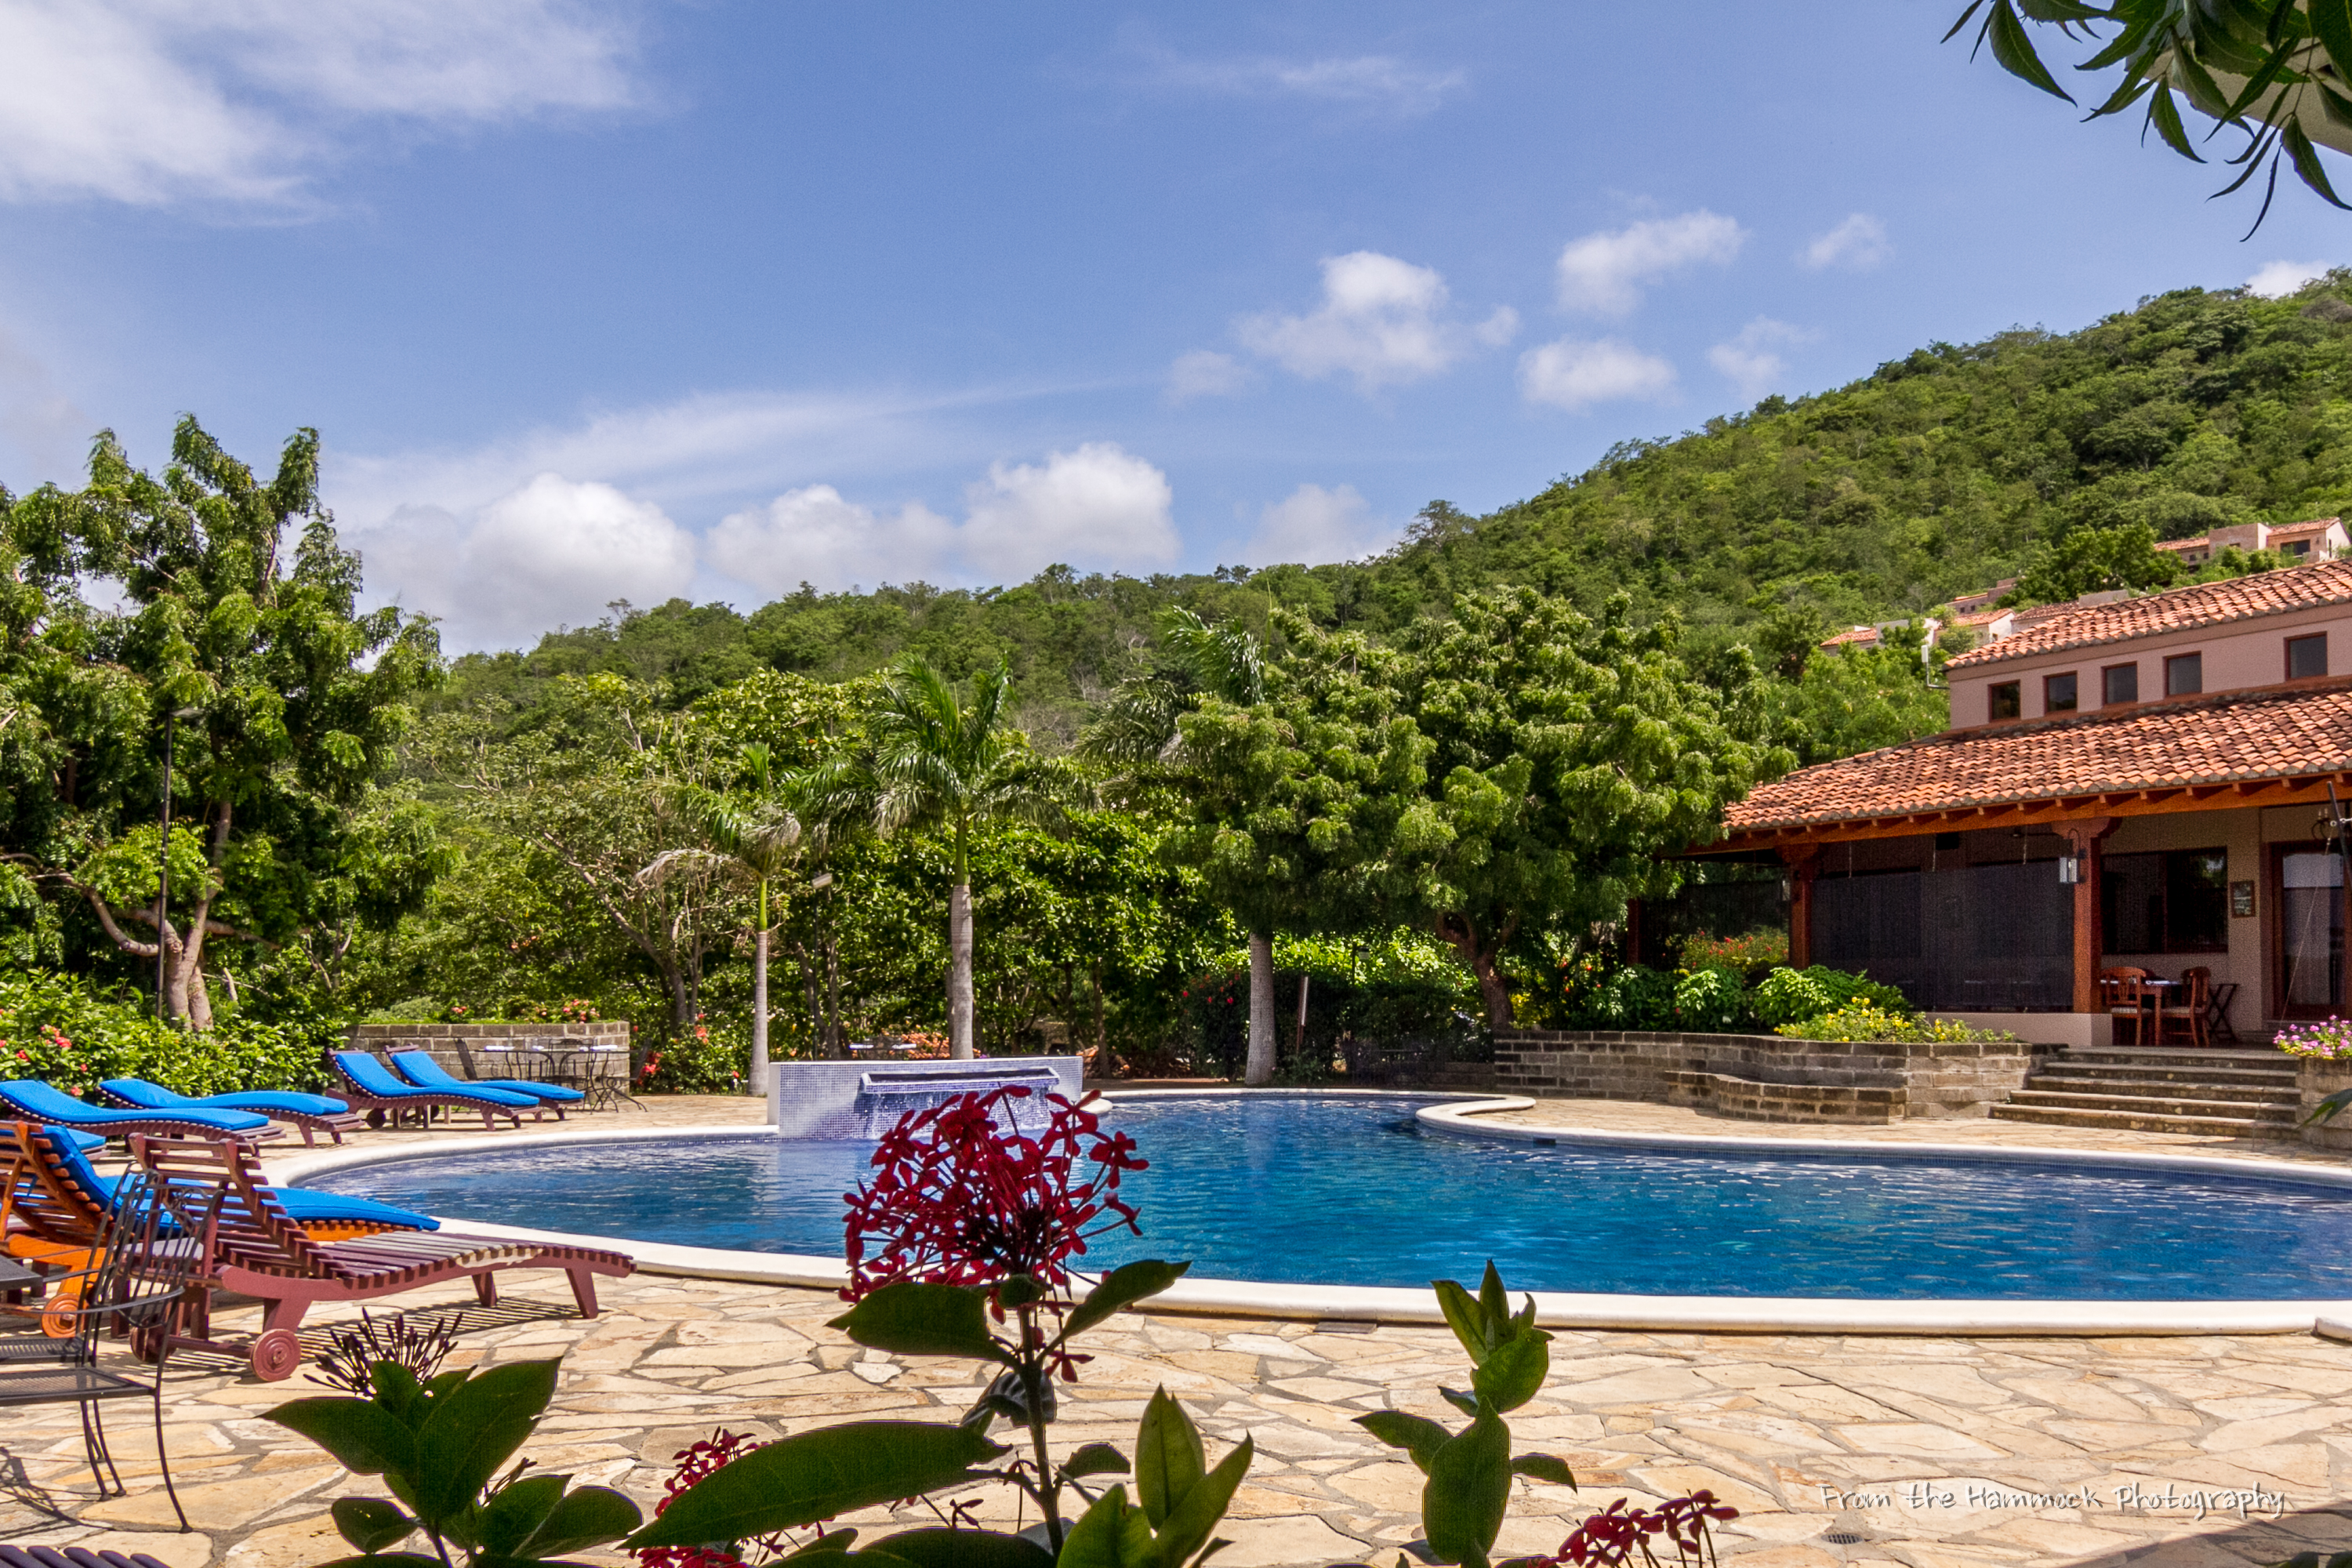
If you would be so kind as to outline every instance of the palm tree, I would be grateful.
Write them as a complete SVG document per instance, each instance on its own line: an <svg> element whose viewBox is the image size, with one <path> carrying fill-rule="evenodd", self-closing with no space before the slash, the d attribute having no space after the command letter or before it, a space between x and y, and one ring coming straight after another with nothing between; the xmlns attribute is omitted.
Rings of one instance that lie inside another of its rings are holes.
<svg viewBox="0 0 2352 1568"><path fill-rule="evenodd" d="M799 858L803 838L801 817L776 795L770 747L755 742L741 750L742 777L752 794L750 802L688 784L671 791L670 805L706 843L666 851L640 873L641 879L656 883L691 867L737 883L756 893L757 913L754 925L753 1010L749 1085L755 1095L766 1096L770 1082L768 976L771 940L777 922L772 916L772 886Z"/></svg>
<svg viewBox="0 0 2352 1568"><path fill-rule="evenodd" d="M1158 626L1163 646L1174 656L1172 667L1125 681L1080 739L1079 751L1089 758L1129 769L1129 774L1183 784L1189 775L1217 766L1213 759L1186 755L1180 721L1208 699L1243 708L1255 708L1265 700L1261 647L1248 632L1232 625L1212 626L1192 611L1176 606L1161 613ZM1255 1087L1271 1083L1276 1060L1271 908L1262 900L1234 910L1249 928L1250 1023L1244 1083Z"/></svg>
<svg viewBox="0 0 2352 1568"><path fill-rule="evenodd" d="M1064 771L1031 752L1007 710L1012 679L1004 662L974 677L967 705L949 680L919 656L907 653L893 664L867 728L868 748L863 769L876 830L886 835L905 828L937 828L948 841L953 874L949 916L950 962L948 1005L951 1056L958 1060L973 1057L974 999L971 864L973 834L988 822L1009 820L1052 821L1058 814L1056 797L1068 793Z"/></svg>

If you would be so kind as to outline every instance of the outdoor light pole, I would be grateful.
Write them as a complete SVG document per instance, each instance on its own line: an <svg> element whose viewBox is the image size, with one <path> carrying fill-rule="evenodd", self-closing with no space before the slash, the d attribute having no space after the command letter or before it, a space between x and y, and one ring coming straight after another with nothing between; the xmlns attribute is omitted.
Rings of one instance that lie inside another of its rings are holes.
<svg viewBox="0 0 2352 1568"><path fill-rule="evenodd" d="M177 719L195 716L199 710L189 707L166 710L165 724L161 815L162 840L159 859L159 889L156 929L157 962L157 1005L159 1021L169 1022L167 981L168 944L169 837L171 818L174 724Z"/></svg>

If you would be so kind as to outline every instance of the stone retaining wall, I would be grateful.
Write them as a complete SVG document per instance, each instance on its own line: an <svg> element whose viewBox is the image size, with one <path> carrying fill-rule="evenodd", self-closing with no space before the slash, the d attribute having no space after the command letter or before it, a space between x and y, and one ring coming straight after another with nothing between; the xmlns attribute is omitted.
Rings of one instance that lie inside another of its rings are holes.
<svg viewBox="0 0 2352 1568"><path fill-rule="evenodd" d="M2305 1058L2297 1060L2301 1110L2298 1121L2308 1118L2319 1101L2336 1092L2352 1089L2352 1061ZM2307 1145L2326 1149L2352 1151L2352 1110L2347 1110L2327 1122L2301 1127L2301 1138Z"/></svg>
<svg viewBox="0 0 2352 1568"><path fill-rule="evenodd" d="M1496 1032L1496 1089L1531 1096L1629 1100L1691 1106L1752 1120L1884 1124L1910 1118L1981 1117L2022 1085L2033 1066L2035 1047L2017 1042L1843 1043L1738 1035L1516 1030Z"/></svg>

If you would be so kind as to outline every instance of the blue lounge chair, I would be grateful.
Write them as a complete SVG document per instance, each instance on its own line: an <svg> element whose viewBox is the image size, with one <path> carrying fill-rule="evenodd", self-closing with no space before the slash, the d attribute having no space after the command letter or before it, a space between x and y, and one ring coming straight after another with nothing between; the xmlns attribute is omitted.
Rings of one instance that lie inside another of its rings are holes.
<svg viewBox="0 0 2352 1568"><path fill-rule="evenodd" d="M0 1106L27 1120L117 1138L141 1132L218 1138L232 1137L258 1142L283 1135L267 1117L245 1111L194 1110L110 1110L94 1107L41 1080L0 1080Z"/></svg>
<svg viewBox="0 0 2352 1568"><path fill-rule="evenodd" d="M563 1107L585 1100L584 1091L565 1086L529 1080L506 1079L461 1080L449 1074L425 1051L392 1052L388 1060L400 1076L417 1088L440 1089L488 1088L529 1096L553 1109L558 1120L565 1120Z"/></svg>
<svg viewBox="0 0 2352 1568"><path fill-rule="evenodd" d="M438 1230L440 1222L432 1216L373 1200L296 1187L269 1188L290 1217L309 1228L321 1226L340 1230L358 1227L416 1230ZM100 1174L73 1143L70 1130L44 1126L18 1142L24 1151L111 1205L120 1177Z"/></svg>
<svg viewBox="0 0 2352 1568"><path fill-rule="evenodd" d="M344 1101L324 1096L287 1091L239 1091L203 1097L185 1097L144 1079L130 1078L103 1080L98 1087L111 1101L127 1108L163 1110L201 1110L250 1112L294 1126L301 1132L306 1145L314 1145L314 1131L326 1131L339 1145L344 1131L364 1127L364 1119L353 1113Z"/></svg>
<svg viewBox="0 0 2352 1568"><path fill-rule="evenodd" d="M427 1123L434 1108L478 1110L487 1128L495 1129L497 1117L503 1116L519 1130L520 1110L530 1110L537 1121L541 1113L541 1102L530 1096L479 1086L427 1089L405 1083L373 1055L361 1050L328 1051L328 1064L351 1087L345 1097L354 1110L365 1111L372 1126L381 1115L395 1125L404 1115L414 1114L422 1127Z"/></svg>

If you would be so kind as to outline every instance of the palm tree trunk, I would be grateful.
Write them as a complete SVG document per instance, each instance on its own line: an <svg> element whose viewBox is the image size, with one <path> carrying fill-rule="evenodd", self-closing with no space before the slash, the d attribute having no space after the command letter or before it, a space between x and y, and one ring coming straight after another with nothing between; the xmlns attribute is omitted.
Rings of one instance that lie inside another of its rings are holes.
<svg viewBox="0 0 2352 1568"><path fill-rule="evenodd" d="M750 1087L752 1093L764 1099L769 1092L772 1073L769 1045L769 964L771 932L763 928L755 932L752 1017L750 1070Z"/></svg>
<svg viewBox="0 0 2352 1568"><path fill-rule="evenodd" d="M961 1060L974 1057L973 1026L974 1017L973 943L970 884L960 880L951 890L950 914L950 973L949 983L949 1021L951 1058Z"/></svg>
<svg viewBox="0 0 2352 1568"><path fill-rule="evenodd" d="M1270 932L1252 932L1249 938L1250 969L1250 1029L1244 1083L1252 1087L1271 1084L1276 1065L1276 1035L1273 959Z"/></svg>

